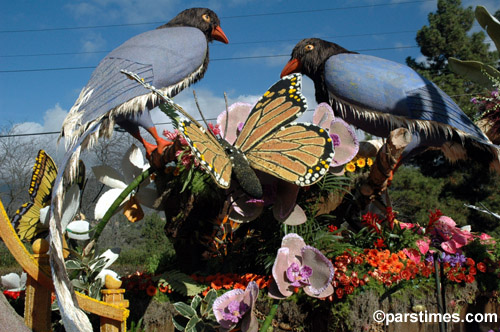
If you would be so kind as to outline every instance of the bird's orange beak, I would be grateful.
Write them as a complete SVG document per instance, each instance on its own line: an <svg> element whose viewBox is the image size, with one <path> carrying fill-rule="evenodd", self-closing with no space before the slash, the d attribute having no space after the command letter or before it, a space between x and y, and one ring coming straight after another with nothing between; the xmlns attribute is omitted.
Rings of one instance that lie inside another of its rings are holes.
<svg viewBox="0 0 500 332"><path fill-rule="evenodd" d="M301 62L297 59L291 59L286 65L283 69L281 73L281 78L292 73L300 72L302 66Z"/></svg>
<svg viewBox="0 0 500 332"><path fill-rule="evenodd" d="M226 44L230 43L229 42L225 34L221 28L219 27L221 26L217 26L213 28L211 35L214 39L224 43Z"/></svg>

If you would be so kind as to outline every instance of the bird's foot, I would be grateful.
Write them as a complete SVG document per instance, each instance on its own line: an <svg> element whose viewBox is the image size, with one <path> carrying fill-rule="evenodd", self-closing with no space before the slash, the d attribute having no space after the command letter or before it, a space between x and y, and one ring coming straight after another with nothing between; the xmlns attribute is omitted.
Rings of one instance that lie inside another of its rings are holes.
<svg viewBox="0 0 500 332"><path fill-rule="evenodd" d="M142 142L146 151L146 156L149 160L149 158L153 152L153 151L157 149L157 145L152 144L144 140Z"/></svg>
<svg viewBox="0 0 500 332"><path fill-rule="evenodd" d="M160 155L163 155L163 153L166 147L170 146L174 143L170 141L169 141L159 138L157 141L157 150Z"/></svg>

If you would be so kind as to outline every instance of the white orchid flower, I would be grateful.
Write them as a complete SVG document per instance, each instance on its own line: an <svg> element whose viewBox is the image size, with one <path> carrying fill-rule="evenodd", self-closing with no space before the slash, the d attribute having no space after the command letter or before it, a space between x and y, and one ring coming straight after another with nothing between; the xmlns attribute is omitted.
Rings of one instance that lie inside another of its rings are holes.
<svg viewBox="0 0 500 332"><path fill-rule="evenodd" d="M4 288L9 291L15 292L19 291L24 290L26 286L27 275L24 271L21 275L19 275L15 273L10 273L6 275L0 277L1 279L1 283Z"/></svg>
<svg viewBox="0 0 500 332"><path fill-rule="evenodd" d="M110 206L122 192L136 177L149 168L149 164L145 161L141 152L137 146L132 145L123 157L121 164L123 175L113 168L107 165L97 166L92 168L95 175L98 181L112 188L101 196L96 205L94 218L98 219L102 219ZM128 219L133 222L142 219L142 211L140 204L153 208L153 205L158 196L156 190L147 187L150 182L148 179L140 184L135 193L128 195L121 204L115 213L125 208L125 212L136 209L138 216L130 216L125 213Z"/></svg>
<svg viewBox="0 0 500 332"><path fill-rule="evenodd" d="M107 250L98 257L101 258L106 258L107 260L103 268L96 278L101 279L102 283L104 284L106 275L110 275L114 277L115 279L119 280L119 277L117 273L107 268L109 267L118 259L120 251L121 251L120 248L113 248ZM96 263L92 265L91 264L90 268L93 269L97 263Z"/></svg>
<svg viewBox="0 0 500 332"><path fill-rule="evenodd" d="M89 232L90 228L90 224L88 221L84 220L76 220L69 223L66 228L68 236L70 239L79 240L89 240L90 238L90 234ZM85 233L83 234L78 234L80 233Z"/></svg>

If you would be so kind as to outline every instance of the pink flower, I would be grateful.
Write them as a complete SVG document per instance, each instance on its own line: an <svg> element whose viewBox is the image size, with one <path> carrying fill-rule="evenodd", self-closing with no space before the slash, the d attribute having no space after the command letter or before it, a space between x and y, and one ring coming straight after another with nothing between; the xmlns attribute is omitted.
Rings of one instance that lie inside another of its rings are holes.
<svg viewBox="0 0 500 332"><path fill-rule="evenodd" d="M403 249L403 251L408 258L417 264L420 263L421 259L421 257L419 251L415 249L412 248L408 249L407 248Z"/></svg>
<svg viewBox="0 0 500 332"><path fill-rule="evenodd" d="M492 237L485 233L481 233L480 237L479 235L480 243L484 245L489 244L495 244L496 242Z"/></svg>
<svg viewBox="0 0 500 332"><path fill-rule="evenodd" d="M226 293L214 300L213 307L213 312L217 321L221 327L219 331L229 331L235 328L237 324L241 322L241 332L258 332L258 322L253 310L259 292L259 288L255 281L251 281L247 286L245 290L239 289L235 289Z"/></svg>
<svg viewBox="0 0 500 332"><path fill-rule="evenodd" d="M322 103L317 106L313 115L313 124L314 124L328 130L332 139L335 151L335 155L330 165L332 167L342 166L352 160L356 155L359 149L359 142L352 128L346 122L339 118L335 118L332 108L326 103Z"/></svg>
<svg viewBox="0 0 500 332"><path fill-rule="evenodd" d="M424 255L429 251L430 239L426 237L422 238L424 239L420 239L416 241L417 247L418 247L420 252Z"/></svg>
<svg viewBox="0 0 500 332"><path fill-rule="evenodd" d="M288 297L294 293L295 288L303 288L305 293L310 296L321 298L327 297L333 294L333 287L331 283L334 275L334 269L332 263L317 249L306 245L302 237L294 233L290 233L283 238L281 247L279 250L272 269L273 281L269 288L269 296L278 299L283 299Z"/></svg>
<svg viewBox="0 0 500 332"><path fill-rule="evenodd" d="M473 239L473 235L469 231L463 230L457 227L455 222L450 218L446 216L441 216L434 224L434 226L431 232L436 236L442 241L441 248L447 253L451 254L455 254L458 249L466 245L469 241Z"/></svg>

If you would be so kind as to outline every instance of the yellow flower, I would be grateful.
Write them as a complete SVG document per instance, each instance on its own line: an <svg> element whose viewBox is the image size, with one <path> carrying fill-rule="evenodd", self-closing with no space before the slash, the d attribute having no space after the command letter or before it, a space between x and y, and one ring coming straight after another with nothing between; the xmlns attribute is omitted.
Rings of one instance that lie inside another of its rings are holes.
<svg viewBox="0 0 500 332"><path fill-rule="evenodd" d="M345 167L346 171L350 172L354 172L356 168L355 164L353 163L355 162L351 162L347 163Z"/></svg>
<svg viewBox="0 0 500 332"><path fill-rule="evenodd" d="M373 160L371 158L367 158L367 162L366 160L367 165L371 167L373 164Z"/></svg>
<svg viewBox="0 0 500 332"><path fill-rule="evenodd" d="M366 159L364 158L361 158L357 159L356 163L359 168L362 168L366 166Z"/></svg>

